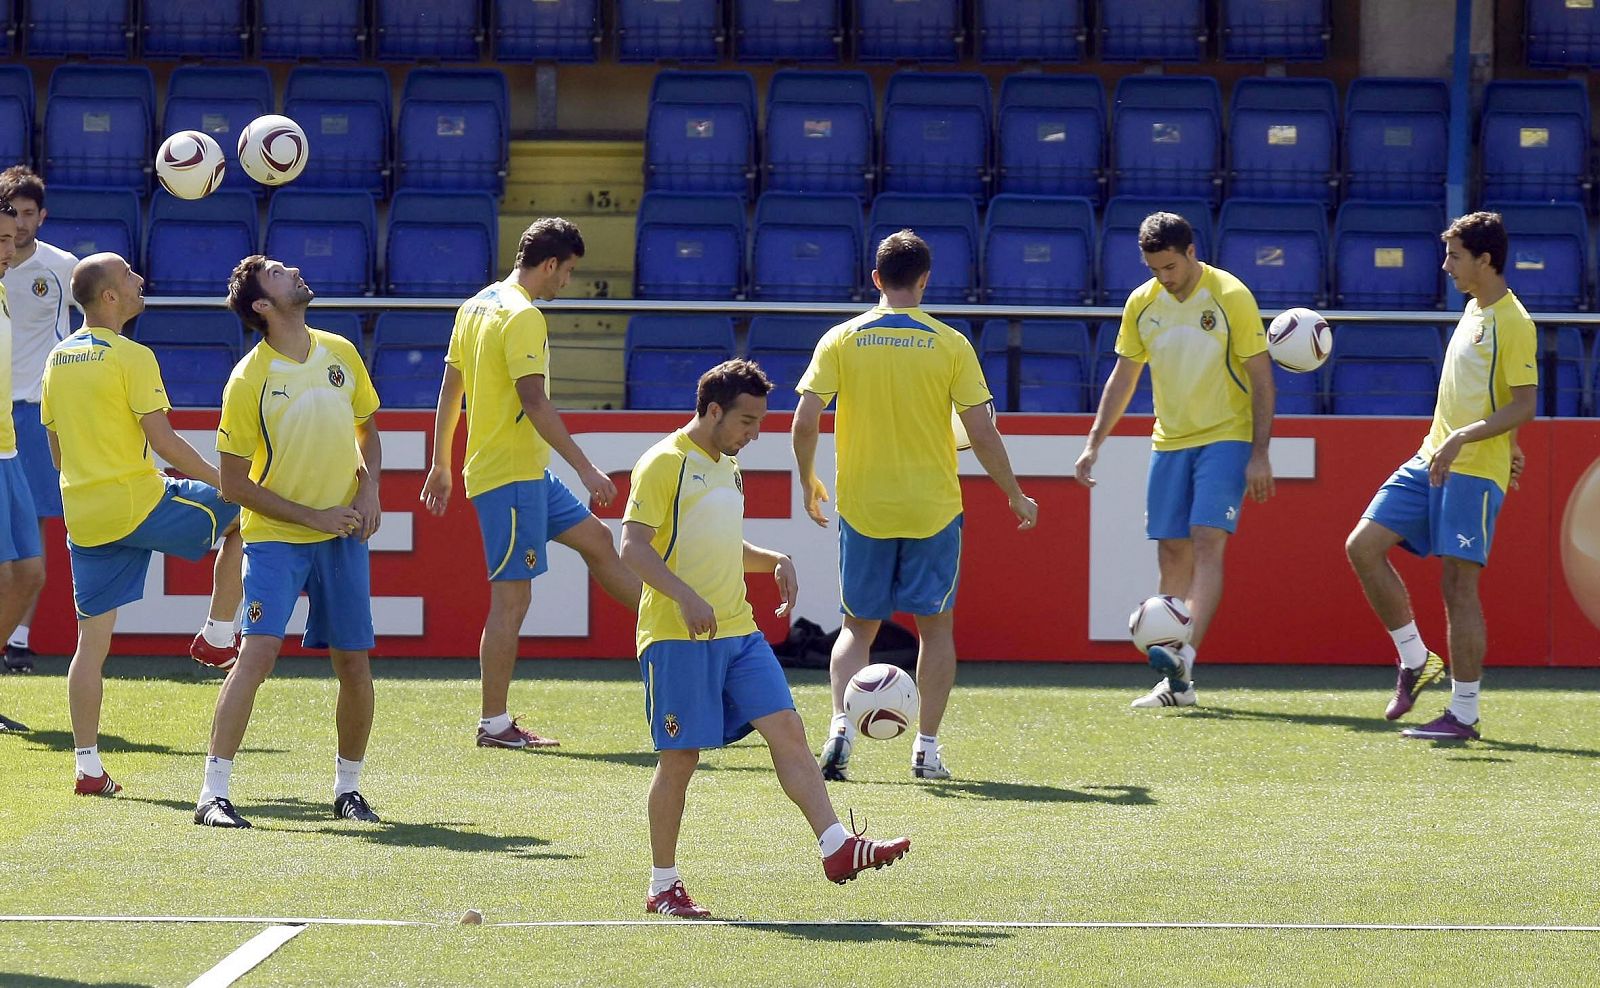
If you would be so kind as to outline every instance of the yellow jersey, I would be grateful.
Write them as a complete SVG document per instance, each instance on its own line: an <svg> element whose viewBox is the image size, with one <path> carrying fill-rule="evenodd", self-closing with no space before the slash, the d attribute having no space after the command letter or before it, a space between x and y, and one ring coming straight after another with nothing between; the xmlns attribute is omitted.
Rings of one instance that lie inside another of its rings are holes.
<svg viewBox="0 0 1600 988"><path fill-rule="evenodd" d="M13 345L11 316L7 294L4 285L0 283L0 401L9 410L13 399L12 390L12 353ZM6 459L18 455L14 422L8 414L0 416L0 459Z"/></svg>
<svg viewBox="0 0 1600 988"><path fill-rule="evenodd" d="M263 338L235 367L225 387L216 447L219 452L250 459L250 480L293 502L319 510L351 503L355 494L360 457L354 426L374 414L380 404L366 368L354 346L342 336L311 329L311 349L305 362L298 362L276 351ZM245 542L315 543L335 536L246 509L241 512L241 531Z"/></svg>
<svg viewBox="0 0 1600 988"><path fill-rule="evenodd" d="M1153 444L1156 450L1177 450L1228 440L1251 441L1253 429L1250 383L1243 365L1247 359L1266 350L1266 335L1259 309L1248 287L1227 271L1201 263L1202 275L1188 298L1180 302L1152 278L1129 295L1114 348L1118 355L1150 366L1155 417Z"/></svg>
<svg viewBox="0 0 1600 988"><path fill-rule="evenodd" d="M85 327L59 342L47 356L42 383L41 418L45 427L56 433L60 452L60 482L66 531L71 542L84 548L108 544L129 535L151 514L165 493L165 481L155 465L141 421L144 416L171 408L156 357L148 347L103 327Z"/></svg>
<svg viewBox="0 0 1600 988"><path fill-rule="evenodd" d="M489 285L458 309L445 360L461 372L465 385L468 435L463 477L469 498L512 482L542 478L550 460L550 446L527 419L515 385L518 378L543 374L548 395L549 341L546 321L525 290L512 279Z"/></svg>
<svg viewBox="0 0 1600 988"><path fill-rule="evenodd" d="M951 408L965 409L992 400L972 345L960 332L914 308L900 309L880 306L830 330L819 343L796 390L817 394L826 404L837 394L836 442L836 496L839 516L858 532L873 538L928 538L945 528L962 510Z"/></svg>

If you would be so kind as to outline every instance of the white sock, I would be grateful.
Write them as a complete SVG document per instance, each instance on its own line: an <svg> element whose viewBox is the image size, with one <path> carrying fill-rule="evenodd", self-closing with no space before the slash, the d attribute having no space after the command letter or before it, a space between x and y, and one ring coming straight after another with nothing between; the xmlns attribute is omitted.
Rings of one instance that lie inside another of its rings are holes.
<svg viewBox="0 0 1600 988"><path fill-rule="evenodd" d="M493 717L481 718L479 722L480 729L492 734L502 733L512 727L512 719L508 712Z"/></svg>
<svg viewBox="0 0 1600 988"><path fill-rule="evenodd" d="M219 758L215 756L207 756L205 768L204 782L199 799L202 803L213 797L229 798L230 785L233 760Z"/></svg>
<svg viewBox="0 0 1600 988"><path fill-rule="evenodd" d="M1180 649L1180 653L1184 661L1186 674L1185 681L1190 681L1193 677L1193 670L1197 660L1197 651L1193 645L1185 643Z"/></svg>
<svg viewBox="0 0 1600 988"><path fill-rule="evenodd" d="M915 740L913 750L913 758L918 753L933 755L937 755L938 746L936 736L930 736L918 733Z"/></svg>
<svg viewBox="0 0 1600 988"><path fill-rule="evenodd" d="M105 771L98 753L97 745L74 749L76 765L76 770L88 777L98 777L104 775Z"/></svg>
<svg viewBox="0 0 1600 988"><path fill-rule="evenodd" d="M207 643L215 647L222 648L230 647L234 644L235 626L233 621L219 621L208 618L201 631L202 636Z"/></svg>
<svg viewBox="0 0 1600 988"><path fill-rule="evenodd" d="M1420 669L1425 665L1428 651L1414 620L1400 628L1390 631L1395 644L1399 661L1405 668L1415 671Z"/></svg>
<svg viewBox="0 0 1600 988"><path fill-rule="evenodd" d="M848 744L853 744L857 734L857 729L845 713L835 713L830 723L829 732L829 737L843 736Z"/></svg>
<svg viewBox="0 0 1600 988"><path fill-rule="evenodd" d="M336 755L336 774L334 786L334 794L336 798L347 792L356 791L359 787L359 779L363 766L363 761L358 760L354 761L344 759Z"/></svg>
<svg viewBox="0 0 1600 988"><path fill-rule="evenodd" d="M652 867L649 894L653 896L661 893L667 890L676 882L681 880L677 869L675 865L665 868Z"/></svg>
<svg viewBox="0 0 1600 988"><path fill-rule="evenodd" d="M1448 709L1461 722L1468 725L1475 724L1479 718L1479 688L1481 681L1464 682L1452 679L1452 697Z"/></svg>
<svg viewBox="0 0 1600 988"><path fill-rule="evenodd" d="M849 835L841 823L835 821L819 838L819 845L823 857L828 857L843 847Z"/></svg>
<svg viewBox="0 0 1600 988"><path fill-rule="evenodd" d="M29 648L30 630L29 625L17 625L7 644L21 648Z"/></svg>

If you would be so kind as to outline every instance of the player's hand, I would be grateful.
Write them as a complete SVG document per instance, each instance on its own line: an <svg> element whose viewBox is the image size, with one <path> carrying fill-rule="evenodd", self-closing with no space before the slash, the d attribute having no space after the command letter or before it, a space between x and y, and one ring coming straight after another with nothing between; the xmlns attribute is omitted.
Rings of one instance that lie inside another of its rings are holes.
<svg viewBox="0 0 1600 988"><path fill-rule="evenodd" d="M1526 467L1526 457L1519 445L1513 444L1511 450L1510 473L1510 486L1514 489L1518 488L1520 479Z"/></svg>
<svg viewBox="0 0 1600 988"><path fill-rule="evenodd" d="M607 475L591 465L580 472L580 479L588 491L591 498L601 506L607 506L615 499L617 492L615 484Z"/></svg>
<svg viewBox="0 0 1600 988"><path fill-rule="evenodd" d="M1430 484L1437 487L1443 486L1449 475L1451 467L1460 450L1462 443L1457 434L1453 432L1441 446L1439 450L1434 453L1429 465Z"/></svg>
<svg viewBox="0 0 1600 988"><path fill-rule="evenodd" d="M797 571L791 558L786 555L781 557L774 570L774 577L783 601L775 610L775 616L784 616L792 612L797 598L798 590L798 582Z"/></svg>
<svg viewBox="0 0 1600 988"><path fill-rule="evenodd" d="M1269 457L1262 451L1251 455L1246 471L1247 491L1250 497L1258 503L1264 502L1275 493L1275 483Z"/></svg>
<svg viewBox="0 0 1600 988"><path fill-rule="evenodd" d="M693 639L702 636L710 638L715 636L716 628L715 613L711 606L697 594L693 594L688 601L680 601L678 605L688 631Z"/></svg>
<svg viewBox="0 0 1600 988"><path fill-rule="evenodd" d="M382 514L377 483L365 482L359 485L351 506L360 515L359 539L365 543L381 526Z"/></svg>
<svg viewBox="0 0 1600 988"><path fill-rule="evenodd" d="M362 524L362 517L353 506L337 506L329 508L311 511L306 520L306 526L320 532L338 536L347 536L359 530Z"/></svg>
<svg viewBox="0 0 1600 988"><path fill-rule="evenodd" d="M829 501L829 495L825 483L819 478L813 476L805 494L805 510L809 517L821 527L827 527L829 523L829 517L822 511L821 502Z"/></svg>
<svg viewBox="0 0 1600 988"><path fill-rule="evenodd" d="M430 513L436 516L443 516L446 511L452 491L453 481L450 470L434 466L429 471L421 492L420 499Z"/></svg>
<svg viewBox="0 0 1600 988"><path fill-rule="evenodd" d="M1014 514L1019 520L1018 530L1029 530L1035 527L1037 523L1038 509L1037 503L1020 491L1009 497L1009 505Z"/></svg>
<svg viewBox="0 0 1600 988"><path fill-rule="evenodd" d="M1086 445L1075 462L1075 479L1084 486L1091 488L1095 486L1097 482L1092 476L1092 469L1097 459L1098 452L1096 448Z"/></svg>

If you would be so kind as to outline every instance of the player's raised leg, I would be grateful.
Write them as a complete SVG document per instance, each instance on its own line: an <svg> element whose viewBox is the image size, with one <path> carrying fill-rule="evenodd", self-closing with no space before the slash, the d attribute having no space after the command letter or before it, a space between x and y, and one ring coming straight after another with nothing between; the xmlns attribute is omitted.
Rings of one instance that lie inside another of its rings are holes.
<svg viewBox="0 0 1600 988"><path fill-rule="evenodd" d="M226 670L237 660L239 640L236 624L243 593L241 576L243 543L237 522L228 528L221 542L213 568L213 587L207 619L191 643L190 654L198 663Z"/></svg>

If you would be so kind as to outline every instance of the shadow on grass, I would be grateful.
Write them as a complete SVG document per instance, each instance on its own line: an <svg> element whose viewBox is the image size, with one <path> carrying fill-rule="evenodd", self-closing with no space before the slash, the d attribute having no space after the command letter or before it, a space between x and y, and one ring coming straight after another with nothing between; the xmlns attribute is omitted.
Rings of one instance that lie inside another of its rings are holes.
<svg viewBox="0 0 1600 988"><path fill-rule="evenodd" d="M154 988L142 982L102 981L89 982L77 978L66 979L47 976L16 973L0 970L0 984L13 988L63 988L63 986L79 986L79 988Z"/></svg>
<svg viewBox="0 0 1600 988"><path fill-rule="evenodd" d="M820 922L814 925L750 926L752 930L777 934L792 939L816 942L853 944L896 942L931 947L989 947L1002 940L1010 939L1014 934L1003 929L882 925L850 926Z"/></svg>
<svg viewBox="0 0 1600 988"><path fill-rule="evenodd" d="M99 737L99 747L102 753L108 756L126 753L149 753L190 756L205 758L205 750L180 750L161 744L131 741L113 734L102 733ZM60 730L33 730L16 736L39 747L61 751L72 751L75 747L71 732ZM255 754L277 754L288 753L283 749L261 749L245 747L240 752Z"/></svg>
<svg viewBox="0 0 1600 988"><path fill-rule="evenodd" d="M1379 719L1344 715L1273 712L1209 706L1187 712L1188 717L1211 719L1284 722L1312 726L1341 727L1357 733L1393 734L1399 740L1399 727L1394 723ZM1566 756L1582 758L1600 758L1600 749L1559 747L1529 742L1508 741L1491 738L1472 742L1434 740L1430 747L1454 750L1469 750ZM1511 759L1480 758L1455 760L1506 761Z"/></svg>
<svg viewBox="0 0 1600 988"><path fill-rule="evenodd" d="M590 762L595 762L654 770L659 760L658 752L581 752L558 749L540 749L536 756L544 758L559 758ZM697 764L696 773L711 772L773 772L771 765L755 766L720 765L702 760Z"/></svg>
<svg viewBox="0 0 1600 988"><path fill-rule="evenodd" d="M908 780L866 784L914 787L935 797L966 799L999 800L1040 803L1056 802L1073 803L1095 803L1129 806L1153 805L1157 802L1147 787L1126 785L1086 786L1078 790L1039 784L973 780L938 782Z"/></svg>

